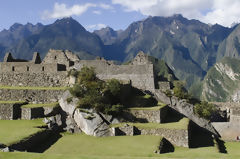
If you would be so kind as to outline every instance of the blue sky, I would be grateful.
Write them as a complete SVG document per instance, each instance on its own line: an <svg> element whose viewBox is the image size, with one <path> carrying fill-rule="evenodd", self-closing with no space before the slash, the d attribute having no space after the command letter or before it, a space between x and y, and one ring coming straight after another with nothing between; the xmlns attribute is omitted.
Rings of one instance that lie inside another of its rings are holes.
<svg viewBox="0 0 240 159"><path fill-rule="evenodd" d="M48 16L43 14L47 12L52 13L54 9L54 6L60 6L64 4L68 10L75 5L80 6L90 3L88 4L96 4L96 6L90 7L84 12L78 15L74 14L70 15L75 19L87 29L91 31L95 29L100 29L98 27L109 26L115 29L125 29L131 22L143 19L147 15L143 15L140 13L135 11L129 12L124 11L121 5L113 5L110 0L60 0L56 1L52 0L2 0L0 7L0 30L4 29L8 29L10 26L16 22L18 23L25 24L28 22L35 24L38 22L45 24L53 23L57 19L63 18L61 17L53 18L43 17Z"/></svg>
<svg viewBox="0 0 240 159"><path fill-rule="evenodd" d="M71 16L84 26L86 29L91 31L97 29L107 26L109 26L115 29L124 29L131 23L145 18L149 16L170 16L174 14L181 14L190 19L197 19L204 22L213 24L217 23L226 26L231 26L232 23L240 23L240 0L1 0L0 5L0 30L7 29L16 22L18 23L25 24L28 22L35 24L38 22L45 24L49 24L60 18Z"/></svg>

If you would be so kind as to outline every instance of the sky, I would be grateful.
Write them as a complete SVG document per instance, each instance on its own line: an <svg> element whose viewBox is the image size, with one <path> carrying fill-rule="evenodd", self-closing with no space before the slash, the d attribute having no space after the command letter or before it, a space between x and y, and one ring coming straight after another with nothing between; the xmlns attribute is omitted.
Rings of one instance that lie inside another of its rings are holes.
<svg viewBox="0 0 240 159"><path fill-rule="evenodd" d="M141 20L150 16L171 16L174 14L180 14L189 19L196 19L209 24L219 24L228 27L235 23L240 23L240 0L1 0L0 5L0 30L7 29L16 22L23 24L30 23L35 24L39 22L46 25L52 23L56 20L66 17L72 17L76 20L88 30L91 31L108 26L116 30L122 29L126 29L132 22Z"/></svg>

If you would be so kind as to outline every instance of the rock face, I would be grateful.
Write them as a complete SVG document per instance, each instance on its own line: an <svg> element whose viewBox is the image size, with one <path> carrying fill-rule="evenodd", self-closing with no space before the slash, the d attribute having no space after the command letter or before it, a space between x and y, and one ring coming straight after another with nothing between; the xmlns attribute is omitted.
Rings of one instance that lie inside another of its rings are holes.
<svg viewBox="0 0 240 159"><path fill-rule="evenodd" d="M82 131L88 135L95 136L112 136L111 133L112 135L109 125L100 117L101 116L93 111L94 110L89 110L85 112L83 112L79 109L76 109L75 113L74 114L74 119L79 127L80 127Z"/></svg>
<svg viewBox="0 0 240 159"><path fill-rule="evenodd" d="M95 112L94 110L90 109L83 109L77 108L77 104L78 100L77 98L72 98L72 97L69 91L66 91L61 98L60 97L59 103L63 111L67 114L67 118L66 125L70 127L75 123L77 127L81 129L85 134L95 136L112 136L112 131L109 126L108 120L106 119L101 115ZM69 100L71 97L71 102L67 102L67 98Z"/></svg>
<svg viewBox="0 0 240 159"><path fill-rule="evenodd" d="M202 91L201 98L204 100L211 101L224 102L228 101L239 102L240 100L240 89L239 85L240 77L240 70L239 68L240 64L240 60L227 57L226 57L214 65L208 72L203 81Z"/></svg>

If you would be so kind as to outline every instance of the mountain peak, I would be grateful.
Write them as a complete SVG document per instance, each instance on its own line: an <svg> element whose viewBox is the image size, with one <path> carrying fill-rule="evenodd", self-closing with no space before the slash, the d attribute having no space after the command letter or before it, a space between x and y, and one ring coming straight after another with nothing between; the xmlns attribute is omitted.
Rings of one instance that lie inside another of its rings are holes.
<svg viewBox="0 0 240 159"><path fill-rule="evenodd" d="M10 27L10 31L13 31L19 28L20 27L24 26L23 25L19 23L15 23Z"/></svg>
<svg viewBox="0 0 240 159"><path fill-rule="evenodd" d="M67 18L58 19L52 24L54 25L58 25L66 27L70 27L79 28L82 30L86 31L86 29L77 21L71 17L65 17Z"/></svg>

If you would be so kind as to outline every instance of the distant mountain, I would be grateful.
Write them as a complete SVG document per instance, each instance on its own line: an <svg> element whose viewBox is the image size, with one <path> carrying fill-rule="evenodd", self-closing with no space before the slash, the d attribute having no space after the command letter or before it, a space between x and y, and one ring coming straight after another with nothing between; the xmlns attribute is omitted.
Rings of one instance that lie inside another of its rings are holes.
<svg viewBox="0 0 240 159"><path fill-rule="evenodd" d="M125 62L129 61L134 58L139 51L143 51L147 54L165 61L169 67L174 73L178 79L186 81L187 87L192 93L200 95L201 86L202 81L209 70L215 63L221 61L222 58L229 57L240 58L240 24L230 28L224 27L220 25L209 25L196 20L190 20L185 18L181 15L176 14L170 17L149 17L143 20L135 22L129 25L127 29L123 31L116 31L109 27L94 31L93 33L86 31L84 27L72 18L64 18L56 21L52 24L48 25L39 24L35 25L29 24L23 25L15 23L9 30L3 30L0 34L0 59L2 59L6 51L11 51L14 57L19 58L31 59L34 51L40 52L43 58L49 49L67 49L72 51L79 55L81 59L91 59L97 56L102 56L107 59Z"/></svg>
<svg viewBox="0 0 240 159"><path fill-rule="evenodd" d="M237 26L233 27L234 29L231 33L220 45L218 49L217 58L219 60L224 57L231 57L240 59L240 25L235 25Z"/></svg>
<svg viewBox="0 0 240 159"><path fill-rule="evenodd" d="M171 17L150 17L142 21L134 22L124 31L120 35L112 45L108 46L104 53L105 58L118 60L127 61L133 58L139 50L141 50L150 55L164 60L174 72L179 79L184 80L188 83L189 88L194 82L202 80L205 75L207 70L214 64L216 60L217 50L220 43L231 33L232 29L217 25L211 26L196 20L189 20L179 15L175 15Z"/></svg>
<svg viewBox="0 0 240 159"><path fill-rule="evenodd" d="M215 64L208 72L202 83L202 92L201 97L203 100L212 101L226 102L229 101L239 102L240 100L240 60L228 57L225 57L220 61Z"/></svg>
<svg viewBox="0 0 240 159"><path fill-rule="evenodd" d="M105 45L109 45L114 43L119 36L123 31L121 30L116 31L109 27L105 27L107 28L103 28L99 30L95 30L94 33L98 35L101 39Z"/></svg>
<svg viewBox="0 0 240 159"><path fill-rule="evenodd" d="M14 53L13 54L16 58L20 58L31 59L32 55L34 51L40 52L41 57L44 57L47 52L50 48L55 49L66 49L71 50L80 55L85 54L89 54L95 56L102 56L103 52L102 50L103 44L100 38L96 35L89 32L85 30L85 28L72 18L64 18L56 21L52 24L44 26L38 33L32 34L26 37L24 37L16 44L4 50Z"/></svg>
<svg viewBox="0 0 240 159"><path fill-rule="evenodd" d="M4 29L4 30L0 32L0 52L1 50L0 58L2 58L7 50L14 45L15 45L20 41L25 38L31 35L39 33L43 28L43 25L40 23L35 24L37 25L30 24L32 23L28 23L25 25L20 24L18 23L14 23L9 29L9 30Z"/></svg>

